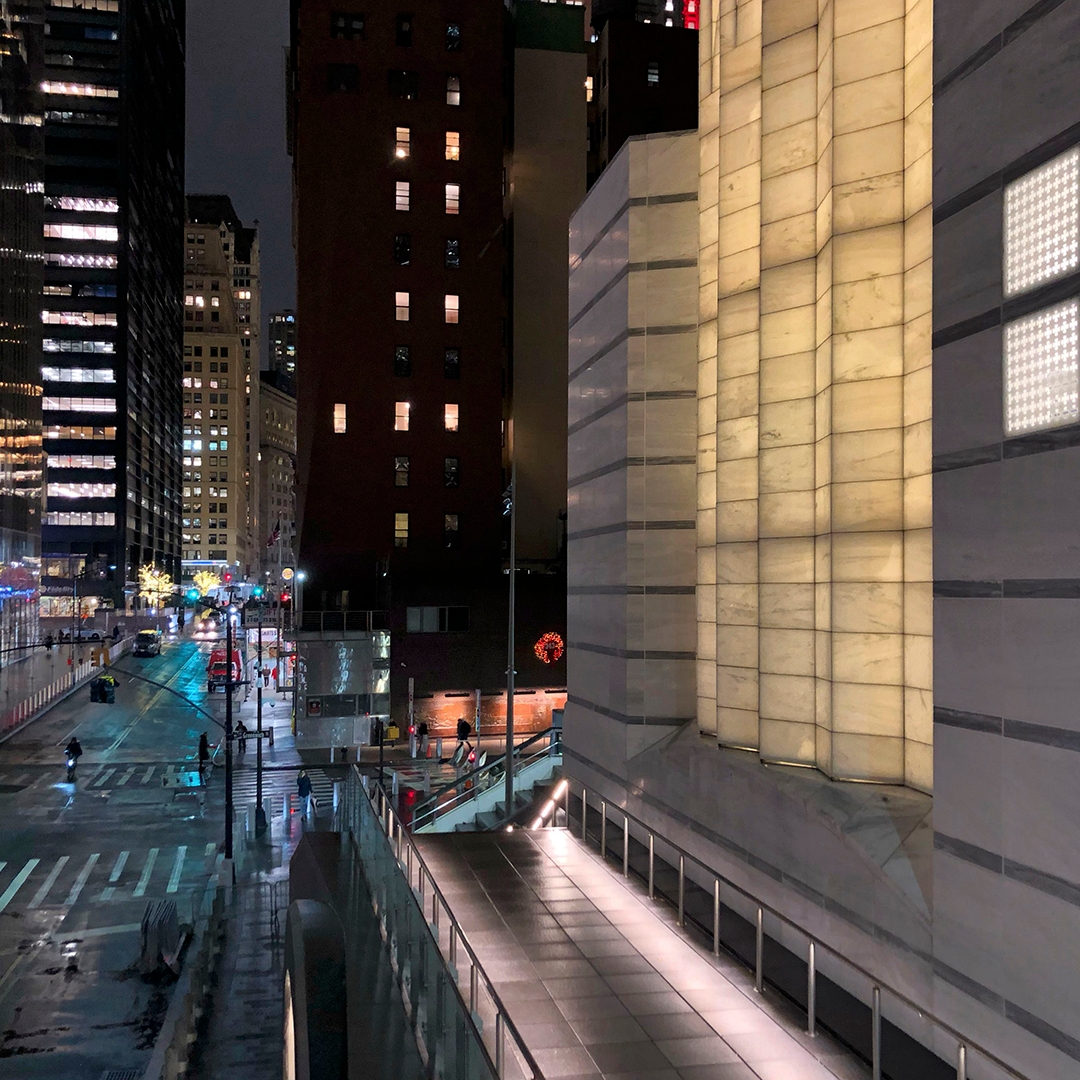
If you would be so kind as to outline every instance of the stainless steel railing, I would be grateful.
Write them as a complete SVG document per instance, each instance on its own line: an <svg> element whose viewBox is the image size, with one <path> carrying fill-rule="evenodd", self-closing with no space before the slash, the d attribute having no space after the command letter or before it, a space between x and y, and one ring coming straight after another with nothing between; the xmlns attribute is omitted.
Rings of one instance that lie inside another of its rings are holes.
<svg viewBox="0 0 1080 1080"><path fill-rule="evenodd" d="M365 799L376 816L380 828L395 856L397 869L413 894L426 922L430 904L430 922L426 926L454 976L453 987L468 1015L468 1020L491 1062L497 1080L507 1080L523 1075L528 1080L544 1080L543 1074L486 973L409 832L405 827L382 786L375 783L369 792L363 782L358 766L351 769L345 803L345 826L350 827L350 803L357 799ZM458 963L463 957L469 965L467 997L462 990ZM508 1070L507 1037L519 1068Z"/></svg>
<svg viewBox="0 0 1080 1080"><path fill-rule="evenodd" d="M816 1011L818 954L824 952L871 985L871 1063L873 1080L881 1080L881 1030L883 993L956 1042L956 1080L967 1080L967 1059L976 1055L1015 1080L1029 1080L993 1053L980 1045L897 989L821 940L797 923L747 890L728 879L621 807L609 808L609 802L577 781L568 779L565 794L566 821L569 829L571 800L575 789L580 792L582 842L588 843L588 814L590 793L599 804L600 820L599 843L604 860L608 860L607 825L610 808L621 820L623 838L620 852L616 852L624 877L630 877L629 842L632 824L644 835L648 858L646 879L649 899L655 899L655 853L657 839L670 849L677 862L678 880L676 908L677 926L685 929L686 863L693 863L713 882L712 951L718 956L721 948L721 889L726 889L740 897L754 909L755 955L753 967L756 993L764 992L764 921L766 915L804 938L807 944L807 1033L814 1036L817 1025Z"/></svg>

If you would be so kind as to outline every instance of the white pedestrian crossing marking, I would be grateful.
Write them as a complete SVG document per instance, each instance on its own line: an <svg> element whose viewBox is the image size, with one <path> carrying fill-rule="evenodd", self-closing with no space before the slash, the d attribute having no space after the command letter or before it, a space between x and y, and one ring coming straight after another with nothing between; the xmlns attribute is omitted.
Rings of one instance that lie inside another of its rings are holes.
<svg viewBox="0 0 1080 1080"><path fill-rule="evenodd" d="M117 771L115 767L108 769L99 777L93 782L92 786L99 787L106 783L111 776Z"/></svg>
<svg viewBox="0 0 1080 1080"><path fill-rule="evenodd" d="M156 767L155 765L150 765L147 769L143 777L140 781L140 784L144 785L148 783Z"/></svg>
<svg viewBox="0 0 1080 1080"><path fill-rule="evenodd" d="M117 782L117 786L123 786L127 784L135 771L135 767L130 767Z"/></svg>
<svg viewBox="0 0 1080 1080"><path fill-rule="evenodd" d="M60 857L28 905L28 909L37 909L44 901L59 875L69 860L69 855Z"/></svg>
<svg viewBox="0 0 1080 1080"><path fill-rule="evenodd" d="M1 874L7 865L6 861L0 861L0 872Z"/></svg>
<svg viewBox="0 0 1080 1080"><path fill-rule="evenodd" d="M184 864L187 847L182 845L178 847L171 875L166 890L167 893L173 893L177 892Z"/></svg>
<svg viewBox="0 0 1080 1080"><path fill-rule="evenodd" d="M37 858L31 858L13 880L4 893L0 897L0 914L4 911L41 860Z"/></svg>
<svg viewBox="0 0 1080 1080"><path fill-rule="evenodd" d="M30 774L24 773L17 777L13 782L16 785L23 785L29 780Z"/></svg>
<svg viewBox="0 0 1080 1080"><path fill-rule="evenodd" d="M152 871L158 855L159 849L155 847L149 850L141 875L133 893L133 897L140 897L144 895L146 891Z"/></svg>
<svg viewBox="0 0 1080 1080"><path fill-rule="evenodd" d="M216 853L217 848L217 844L213 842L208 842L205 847L204 856L207 857ZM3 864L0 864L0 871L3 868Z"/></svg>
<svg viewBox="0 0 1080 1080"><path fill-rule="evenodd" d="M99 853L93 853L88 858L86 863L76 879L65 902L65 906L69 907L74 905L82 891L92 871L100 856Z"/></svg>
<svg viewBox="0 0 1080 1080"><path fill-rule="evenodd" d="M109 885L104 888L99 898L101 900L108 900L112 898L115 892L115 884L119 879L129 856L129 851L126 850L119 853L109 877Z"/></svg>

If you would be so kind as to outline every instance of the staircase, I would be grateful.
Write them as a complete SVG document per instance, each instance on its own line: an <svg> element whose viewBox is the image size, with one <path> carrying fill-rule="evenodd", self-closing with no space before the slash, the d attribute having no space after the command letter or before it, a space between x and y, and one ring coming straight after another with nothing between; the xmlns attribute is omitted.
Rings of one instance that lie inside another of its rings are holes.
<svg viewBox="0 0 1080 1080"><path fill-rule="evenodd" d="M505 754L489 762L482 761L476 768L462 773L453 781L435 790L414 810L412 829L414 833L462 831L490 831L517 821L532 821L542 809L562 776L561 729L549 728L516 747L511 757L514 780L513 806L508 811L505 798Z"/></svg>

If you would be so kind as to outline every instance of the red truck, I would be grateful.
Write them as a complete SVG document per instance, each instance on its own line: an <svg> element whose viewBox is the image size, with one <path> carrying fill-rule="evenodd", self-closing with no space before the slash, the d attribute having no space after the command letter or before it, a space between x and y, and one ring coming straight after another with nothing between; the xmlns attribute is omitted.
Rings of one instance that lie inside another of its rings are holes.
<svg viewBox="0 0 1080 1080"><path fill-rule="evenodd" d="M228 679L228 673L226 655L226 649L221 648L211 651L207 672L207 691L212 693L225 690ZM242 665L239 651L234 649L232 653L232 679L234 684L239 684L242 678Z"/></svg>

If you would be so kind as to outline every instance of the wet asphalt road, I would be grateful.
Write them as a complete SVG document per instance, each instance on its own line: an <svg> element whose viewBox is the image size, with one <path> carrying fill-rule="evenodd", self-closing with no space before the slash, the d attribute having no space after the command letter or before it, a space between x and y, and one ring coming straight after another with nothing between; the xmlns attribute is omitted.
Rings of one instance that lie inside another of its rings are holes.
<svg viewBox="0 0 1080 1080"><path fill-rule="evenodd" d="M206 648L187 640L168 644L160 657L140 660L128 656L115 665L120 684L115 705L91 704L85 687L0 747L0 1074L4 1079L95 1080L108 1070L143 1069L169 1001L171 987L146 981L138 971L139 923L148 900L176 899L181 921L189 919L192 900L203 889L213 869L223 831L220 769L205 788L195 787L198 735L209 728L212 743L218 735L206 718L162 688L123 677L126 669L157 679L216 713L224 708L220 695L208 704L205 689ZM63 748L73 733L85 749L74 787L64 782Z"/></svg>

